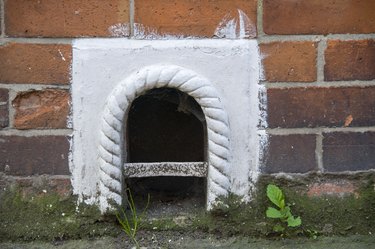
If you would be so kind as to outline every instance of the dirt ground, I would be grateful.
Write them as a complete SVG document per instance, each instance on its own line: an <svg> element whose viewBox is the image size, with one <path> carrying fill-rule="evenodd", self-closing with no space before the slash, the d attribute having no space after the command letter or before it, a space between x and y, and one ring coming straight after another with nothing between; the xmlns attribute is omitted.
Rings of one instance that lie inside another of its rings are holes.
<svg viewBox="0 0 375 249"><path fill-rule="evenodd" d="M244 248L261 249L285 249L289 248L294 249L326 248L335 249L350 249L375 248L375 236L371 235L364 236L358 235L343 237L319 237L315 239L298 238L294 239L258 239L242 237L232 237L225 240L201 233L191 233L188 235L178 232L147 232L139 234L139 244L145 248L228 248L239 249ZM0 248L5 249L57 249L68 249L72 248L77 249L109 249L132 248L131 244L125 236L107 237L93 239L60 241L50 242L8 243L0 243Z"/></svg>

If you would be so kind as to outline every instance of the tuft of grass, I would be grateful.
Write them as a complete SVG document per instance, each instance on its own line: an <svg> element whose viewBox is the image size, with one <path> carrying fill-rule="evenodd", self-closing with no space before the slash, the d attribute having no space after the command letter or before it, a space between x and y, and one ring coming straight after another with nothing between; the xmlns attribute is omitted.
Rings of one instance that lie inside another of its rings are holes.
<svg viewBox="0 0 375 249"><path fill-rule="evenodd" d="M126 190L128 197L127 202L130 209L130 214L128 214L121 207L121 214L117 213L116 215L117 219L126 235L129 237L136 247L138 249L140 248L139 244L136 237L139 227L140 224L144 216L149 204L150 200L150 195L148 195L148 198L146 206L143 211L139 214L138 214L134 201L133 197L129 188Z"/></svg>

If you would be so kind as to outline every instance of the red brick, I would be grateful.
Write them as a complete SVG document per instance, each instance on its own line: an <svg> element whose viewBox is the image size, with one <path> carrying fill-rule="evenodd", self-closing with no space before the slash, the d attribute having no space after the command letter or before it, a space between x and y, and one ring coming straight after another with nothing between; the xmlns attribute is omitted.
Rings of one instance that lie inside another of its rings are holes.
<svg viewBox="0 0 375 249"><path fill-rule="evenodd" d="M66 178L53 178L49 179L49 185L52 189L53 192L56 193L61 197L69 197L72 193L72 189L71 180Z"/></svg>
<svg viewBox="0 0 375 249"><path fill-rule="evenodd" d="M336 180L334 181L327 182L321 183L315 183L308 187L309 189L307 193L307 195L311 197L332 196L345 197L343 196L353 195L357 197L360 195L357 192L358 188L351 182L344 180Z"/></svg>
<svg viewBox="0 0 375 249"><path fill-rule="evenodd" d="M311 127L335 127L352 126L356 127L361 126L371 126L375 125L375 87L342 87L338 88L300 88L278 89L268 89L267 93L268 109L268 125L272 128L279 127L288 128ZM348 125L348 117L353 120Z"/></svg>
<svg viewBox="0 0 375 249"><path fill-rule="evenodd" d="M13 175L23 176L47 174L56 175L68 175L69 173L68 159L69 149L69 145L68 138L63 136L24 137L18 136L0 136L0 172L5 172L6 174Z"/></svg>
<svg viewBox="0 0 375 249"><path fill-rule="evenodd" d="M375 33L375 1L371 0L303 0L264 0L263 5L264 10L263 17L263 24L264 32L268 34L309 34L350 33L354 34L365 33Z"/></svg>
<svg viewBox="0 0 375 249"><path fill-rule="evenodd" d="M317 50L316 52L317 43L306 41L308 42L276 42L264 44L261 44L260 47L263 59L263 63L266 80L272 82L282 81L287 82L293 82L297 81L304 82L311 82L316 80L317 71L316 66Z"/></svg>
<svg viewBox="0 0 375 249"><path fill-rule="evenodd" d="M70 45L52 44L37 44L15 43L9 43L3 46L0 46L0 83L25 83L48 84L67 84L70 80L70 67L72 55L72 50Z"/></svg>
<svg viewBox="0 0 375 249"><path fill-rule="evenodd" d="M0 89L0 128L2 128L7 127L9 122L8 105L8 90L6 89Z"/></svg>
<svg viewBox="0 0 375 249"><path fill-rule="evenodd" d="M353 171L375 169L375 132L354 133L354 132L347 133L341 132L336 132L334 133L325 133L323 141L323 165L325 170L330 172Z"/></svg>
<svg viewBox="0 0 375 249"><path fill-rule="evenodd" d="M289 173L305 173L311 171L317 171L317 166L315 156L316 139L315 135L270 135L268 142L268 147L265 154L263 172L266 173L278 173L282 172Z"/></svg>
<svg viewBox="0 0 375 249"><path fill-rule="evenodd" d="M111 36L110 27L119 23L128 25L129 21L129 0L66 0L41 0L37 1L23 0L5 0L5 17L6 35L13 37L71 37L94 36Z"/></svg>
<svg viewBox="0 0 375 249"><path fill-rule="evenodd" d="M13 101L12 104L16 111L14 121L14 126L18 129L29 129L52 128L67 128L67 119L69 112L69 102L70 96L69 92L65 90L49 89L50 90L20 92Z"/></svg>
<svg viewBox="0 0 375 249"><path fill-rule="evenodd" d="M22 197L28 199L46 195L56 194L62 199L64 199L71 196L72 191L72 187L70 181L70 179L66 176L50 176L44 175L42 176L32 176L11 178L15 180L15 185L20 191ZM9 182L4 187L14 188Z"/></svg>
<svg viewBox="0 0 375 249"><path fill-rule="evenodd" d="M162 35L166 34L173 35L208 37L213 37L216 29L225 18L229 20L234 18L238 23L239 28L239 10L246 14L250 22L245 29L249 36L255 36L257 0L169 0L135 0L135 22L143 26L141 27L146 27L145 31Z"/></svg>
<svg viewBox="0 0 375 249"><path fill-rule="evenodd" d="M370 80L375 79L375 40L346 41L332 40L328 42L328 45L325 54L325 66L324 70L325 76L325 80L329 81L346 80ZM374 9L374 17L375 15L375 7Z"/></svg>

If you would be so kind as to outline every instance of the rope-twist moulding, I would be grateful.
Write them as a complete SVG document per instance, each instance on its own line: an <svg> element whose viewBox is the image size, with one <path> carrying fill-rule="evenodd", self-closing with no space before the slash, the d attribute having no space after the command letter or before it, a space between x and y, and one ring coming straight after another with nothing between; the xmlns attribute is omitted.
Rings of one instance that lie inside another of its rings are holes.
<svg viewBox="0 0 375 249"><path fill-rule="evenodd" d="M228 115L224 109L218 93L208 80L192 71L178 66L170 65L154 65L143 69L133 74L117 85L108 98L103 112L99 143L98 148L99 154L100 176L100 199L102 213L113 208L112 202L121 206L123 194L123 174L122 170L124 158L126 158L126 142L123 138L126 130L126 121L129 109L134 99L148 91L155 88L173 88L181 91L193 97L201 107L205 116L207 129L208 161L207 186L207 208L210 209L218 196L226 196L230 189L230 166L229 162L230 152L230 147Z"/></svg>

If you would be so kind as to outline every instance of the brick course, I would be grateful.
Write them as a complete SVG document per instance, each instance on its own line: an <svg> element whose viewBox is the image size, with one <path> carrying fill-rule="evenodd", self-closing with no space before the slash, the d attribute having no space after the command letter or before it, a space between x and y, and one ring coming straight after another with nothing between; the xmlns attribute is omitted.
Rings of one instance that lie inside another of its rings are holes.
<svg viewBox="0 0 375 249"><path fill-rule="evenodd" d="M368 132L360 133L350 132L346 133L342 132L335 132L333 133L326 133L322 135L324 136L323 143L323 163L325 170L330 172L353 171L362 170L375 169L375 132Z"/></svg>
<svg viewBox="0 0 375 249"><path fill-rule="evenodd" d="M134 22L139 24L146 28L145 32L153 32L159 35L169 34L170 35L192 36L205 37L213 37L216 29L223 20L229 20L235 18L239 23L238 9L248 16L252 28L249 27L245 30L251 33L256 26L256 20L257 0L218 0L214 1L210 0L136 0L135 5Z"/></svg>
<svg viewBox="0 0 375 249"><path fill-rule="evenodd" d="M365 87L361 88L353 87L341 87L339 88L301 88L279 89L268 89L268 121L269 127L274 128L278 127L287 128L310 127L318 127L369 126L375 125L375 87ZM352 119L348 125L348 118Z"/></svg>
<svg viewBox="0 0 375 249"><path fill-rule="evenodd" d="M67 119L69 112L69 103L70 95L68 91L64 90L49 89L49 90L20 92L13 101L12 104L16 111L14 119L14 126L18 129L63 128L67 128Z"/></svg>
<svg viewBox="0 0 375 249"><path fill-rule="evenodd" d="M125 0L58 0L60 1L50 0L31 1L27 0L5 0L5 17L6 35L12 37L64 37L111 36L111 26L121 24L128 25L130 21L129 18L129 1Z"/></svg>
<svg viewBox="0 0 375 249"><path fill-rule="evenodd" d="M317 163L315 159L315 155L316 139L315 135L271 135L268 140L269 144L267 152L264 159L264 165L262 171L265 173L277 173L281 172L290 173L304 173L317 170Z"/></svg>
<svg viewBox="0 0 375 249"><path fill-rule="evenodd" d="M70 80L70 69L72 54L72 50L70 45L54 44L38 44L16 43L8 43L0 47L0 83L24 83L47 84L68 84Z"/></svg>
<svg viewBox="0 0 375 249"><path fill-rule="evenodd" d="M306 0L302 1L290 0L263 0L263 6L264 10L263 17L263 25L265 34L326 34L333 33L344 34L349 33L353 34L368 33L375 33L375 17L374 13L375 7L375 1L371 0Z"/></svg>
<svg viewBox="0 0 375 249"><path fill-rule="evenodd" d="M24 176L33 175L49 174L54 175L68 175L69 173L68 161L69 145L68 138L63 136L47 136L33 137L11 136L0 136L0 171L10 175Z"/></svg>
<svg viewBox="0 0 375 249"><path fill-rule="evenodd" d="M297 81L302 82L311 82L316 80L317 71L316 67L317 51L316 52L317 44L318 43L306 41L307 42L274 42L260 45L263 60L262 60L264 68L266 80L272 82L293 82Z"/></svg>
<svg viewBox="0 0 375 249"><path fill-rule="evenodd" d="M328 43L325 53L325 66L324 70L325 76L325 80L329 81L346 80L371 80L375 79L375 40L344 41L336 40L330 40ZM375 12L375 5L374 10Z"/></svg>

